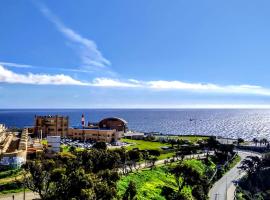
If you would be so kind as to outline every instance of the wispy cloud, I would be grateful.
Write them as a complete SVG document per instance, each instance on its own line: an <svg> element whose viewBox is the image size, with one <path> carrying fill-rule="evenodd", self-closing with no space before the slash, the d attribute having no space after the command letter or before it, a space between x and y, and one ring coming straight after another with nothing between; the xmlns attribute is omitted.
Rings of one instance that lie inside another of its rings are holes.
<svg viewBox="0 0 270 200"><path fill-rule="evenodd" d="M71 68L55 67L51 68L53 67L37 66L38 65L23 64L11 62L4 62L0 61L0 65L2 65L6 67L23 68L41 69L46 69L44 70L53 69L55 71L63 71L70 72L87 73L92 73L93 71L85 69Z"/></svg>
<svg viewBox="0 0 270 200"><path fill-rule="evenodd" d="M12 71L7 69L0 65L0 82L5 83L29 84L46 85L78 85L82 86L87 85L86 83L76 80L69 76L62 74L51 75L45 74L32 74L34 73L22 74L16 73Z"/></svg>
<svg viewBox="0 0 270 200"><path fill-rule="evenodd" d="M108 78L96 78L89 82L79 80L75 79L70 76L62 74L56 74L52 75L48 74L35 74L31 73L25 74L16 73L0 65L0 82L5 83L29 84L48 85L73 85L93 87L113 88L144 89L156 91L184 91L196 93L204 93L209 94L213 93L220 94L253 95L270 96L270 88L263 87L254 85L221 85L209 83L191 83L179 81L178 80L172 81L161 80L147 81L136 80L134 79L123 80Z"/></svg>
<svg viewBox="0 0 270 200"><path fill-rule="evenodd" d="M72 29L66 26L50 9L43 4L38 3L38 6L45 17L54 24L58 31L62 33L68 40L70 42L71 42L76 45L76 50L80 57L82 63L81 63L83 68L96 70L102 68L106 68L110 65L111 65L110 61L105 58L100 51L94 41L84 37Z"/></svg>
<svg viewBox="0 0 270 200"><path fill-rule="evenodd" d="M35 66L26 64L21 64L10 62L1 62L0 60L0 65L9 66L9 67L24 68L37 68Z"/></svg>
<svg viewBox="0 0 270 200"><path fill-rule="evenodd" d="M91 86L106 87L117 87L136 88L153 89L151 90L162 91L168 90L175 91L184 91L200 93L209 93L232 94L238 94L257 95L270 96L270 88L265 88L260 86L248 85L220 85L209 83L190 83L179 81L168 81L164 80L150 81L142 81L131 79L126 81L122 81L117 79L103 78L97 78L92 81Z"/></svg>

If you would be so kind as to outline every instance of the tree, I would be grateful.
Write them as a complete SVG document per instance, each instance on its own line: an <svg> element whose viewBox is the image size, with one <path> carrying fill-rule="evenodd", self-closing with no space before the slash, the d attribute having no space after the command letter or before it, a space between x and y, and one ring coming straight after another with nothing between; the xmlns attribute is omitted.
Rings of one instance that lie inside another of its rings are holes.
<svg viewBox="0 0 270 200"><path fill-rule="evenodd" d="M76 151L76 147L74 146L70 146L69 151L70 152L74 153Z"/></svg>
<svg viewBox="0 0 270 200"><path fill-rule="evenodd" d="M259 141L257 138L253 138L253 140L252 140L255 145L257 146L257 145Z"/></svg>
<svg viewBox="0 0 270 200"><path fill-rule="evenodd" d="M171 145L173 149L175 147L173 146L177 144L177 141L174 139L170 139L169 142Z"/></svg>
<svg viewBox="0 0 270 200"><path fill-rule="evenodd" d="M136 200L137 190L136 185L134 181L130 181L123 197L123 200Z"/></svg>
<svg viewBox="0 0 270 200"><path fill-rule="evenodd" d="M156 156L157 157L161 155L159 154L161 154L159 150L153 149L149 150L148 151L149 155Z"/></svg>
<svg viewBox="0 0 270 200"><path fill-rule="evenodd" d="M240 145L242 143L244 143L244 139L240 138L237 139L237 144Z"/></svg>
<svg viewBox="0 0 270 200"><path fill-rule="evenodd" d="M208 138L207 141L206 146L211 150L217 151L216 150L218 147L220 143L218 142L214 136L212 136Z"/></svg>
<svg viewBox="0 0 270 200"><path fill-rule="evenodd" d="M251 176L256 173L254 172L260 171L260 170L262 167L262 160L257 156L247 156L246 159L244 159L241 163L240 167L238 168L240 169L247 172L248 176Z"/></svg>
<svg viewBox="0 0 270 200"><path fill-rule="evenodd" d="M52 171L55 164L56 163L52 160L46 160L40 161L42 160L38 160L34 161L28 161L23 167L26 172L26 173L30 173L30 175L24 177L24 181L25 187L29 188L32 191L38 193L41 198L45 200L50 198L53 195L50 186L50 175Z"/></svg>
<svg viewBox="0 0 270 200"><path fill-rule="evenodd" d="M155 165L156 161L158 160L156 156L150 156L149 159L151 167L151 170Z"/></svg>
<svg viewBox="0 0 270 200"><path fill-rule="evenodd" d="M96 142L93 146L93 148L105 150L107 149L107 146L105 142Z"/></svg>
<svg viewBox="0 0 270 200"><path fill-rule="evenodd" d="M80 199L84 200L89 199L101 199L110 200L116 198L116 183L119 178L117 164L120 159L120 155L113 151L93 149L89 151L76 152L76 154L66 153L61 153L55 156L54 160L42 158L32 161L28 161L24 166L27 175L24 180L25 186L33 192L37 192L42 200L63 200Z"/></svg>
<svg viewBox="0 0 270 200"><path fill-rule="evenodd" d="M185 155L184 151L180 151L176 152L176 157L179 158L179 156L182 163L183 159L184 161Z"/></svg>
<svg viewBox="0 0 270 200"><path fill-rule="evenodd" d="M181 163L171 169L170 172L174 175L178 188L178 192L182 192L181 191L185 185L188 185L193 186L197 184L202 184L207 185L207 183L205 179L198 171L194 170L191 166Z"/></svg>
<svg viewBox="0 0 270 200"><path fill-rule="evenodd" d="M220 143L216 140L216 137L212 136L208 138L205 145L207 152L206 156L207 160L209 156L209 151L212 150L214 150L216 154L216 151Z"/></svg>

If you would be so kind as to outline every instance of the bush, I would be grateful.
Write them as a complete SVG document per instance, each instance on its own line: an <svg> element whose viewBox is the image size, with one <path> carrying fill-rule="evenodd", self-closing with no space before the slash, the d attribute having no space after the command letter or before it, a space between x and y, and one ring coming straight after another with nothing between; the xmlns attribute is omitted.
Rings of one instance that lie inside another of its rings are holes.
<svg viewBox="0 0 270 200"><path fill-rule="evenodd" d="M12 170L9 170L1 172L0 173L0 179L5 178L16 174L21 171L19 170L21 169L16 169Z"/></svg>
<svg viewBox="0 0 270 200"><path fill-rule="evenodd" d="M7 184L0 185L0 191L10 190L14 190L17 189L22 188L22 183L20 182L11 182L9 183L5 183Z"/></svg>

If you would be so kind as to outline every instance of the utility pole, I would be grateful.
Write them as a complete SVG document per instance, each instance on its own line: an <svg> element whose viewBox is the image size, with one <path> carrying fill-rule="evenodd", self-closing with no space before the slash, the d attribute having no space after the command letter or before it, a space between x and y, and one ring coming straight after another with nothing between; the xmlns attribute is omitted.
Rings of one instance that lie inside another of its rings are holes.
<svg viewBox="0 0 270 200"><path fill-rule="evenodd" d="M227 176L226 179L226 187L225 196L225 200L227 200L227 193L228 189L227 180Z"/></svg>
<svg viewBox="0 0 270 200"><path fill-rule="evenodd" d="M215 195L215 200L219 200L218 199L219 194L217 192Z"/></svg>

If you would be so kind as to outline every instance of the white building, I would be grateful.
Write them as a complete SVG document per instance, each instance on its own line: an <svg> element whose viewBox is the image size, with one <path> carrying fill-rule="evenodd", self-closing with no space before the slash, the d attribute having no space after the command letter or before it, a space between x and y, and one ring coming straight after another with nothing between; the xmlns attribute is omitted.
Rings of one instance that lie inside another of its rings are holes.
<svg viewBox="0 0 270 200"><path fill-rule="evenodd" d="M47 136L48 145L48 149L53 152L60 152L60 144L61 140L60 136Z"/></svg>

